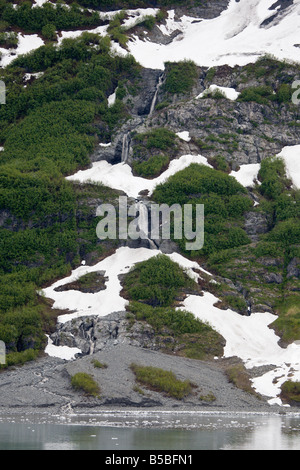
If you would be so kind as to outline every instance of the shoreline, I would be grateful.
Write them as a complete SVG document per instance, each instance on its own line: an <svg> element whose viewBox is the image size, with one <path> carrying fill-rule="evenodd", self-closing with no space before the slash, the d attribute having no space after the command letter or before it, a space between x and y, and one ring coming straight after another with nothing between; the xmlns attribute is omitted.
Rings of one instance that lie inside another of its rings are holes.
<svg viewBox="0 0 300 470"><path fill-rule="evenodd" d="M124 423L134 426L144 421L159 421L163 418L176 417L186 423L208 416L222 417L231 416L242 417L265 416L300 417L300 408L275 404L270 406L266 397L259 398L236 387L229 382L221 366L215 363L168 355L154 351L126 344L116 344L89 356L85 356L69 361L45 355L41 358L17 368L5 371L0 374L1 401L0 406L0 422L32 421L41 423L66 424L117 425L124 426ZM130 368L130 364L133 360L156 367L161 366L174 372L178 378L192 380L197 386L196 392L182 400L178 400L167 397L161 393L143 388L143 395L134 390L135 378ZM70 377L80 371L90 373L101 386L101 398L88 397L72 388ZM98 369L93 366L91 359L96 359L107 364L107 369ZM201 394L205 395L214 392L215 400L210 403L198 398Z"/></svg>

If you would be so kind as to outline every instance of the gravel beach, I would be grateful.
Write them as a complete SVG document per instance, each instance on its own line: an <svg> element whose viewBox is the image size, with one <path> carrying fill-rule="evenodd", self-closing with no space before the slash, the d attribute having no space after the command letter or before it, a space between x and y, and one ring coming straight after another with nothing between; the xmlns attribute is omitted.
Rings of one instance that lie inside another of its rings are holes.
<svg viewBox="0 0 300 470"><path fill-rule="evenodd" d="M51 419L68 415L95 414L107 411L121 410L209 412L232 412L287 413L300 410L291 408L268 404L266 398L259 398L237 388L229 382L224 372L221 359L211 362L194 360L166 354L125 344L112 344L106 348L92 355L85 356L69 361L52 357L46 355L38 360L10 370L0 372L0 391L1 395L0 412L0 419L13 415L43 414ZM144 366L153 366L173 371L178 378L183 380L187 379L196 385L191 395L182 400L178 400L167 397L161 393L149 390L140 386L137 392L135 377L129 366L134 362ZM88 372L99 383L102 395L98 398L88 397L72 388L70 379L76 372ZM96 359L106 364L107 368L95 368L91 359ZM214 401L209 401L204 397L215 396Z"/></svg>

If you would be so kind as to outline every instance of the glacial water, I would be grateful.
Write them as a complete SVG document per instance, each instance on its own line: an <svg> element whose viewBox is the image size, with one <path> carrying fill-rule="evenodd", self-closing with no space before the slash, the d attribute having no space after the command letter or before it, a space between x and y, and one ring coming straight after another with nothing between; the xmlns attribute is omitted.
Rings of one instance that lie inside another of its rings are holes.
<svg viewBox="0 0 300 470"><path fill-rule="evenodd" d="M21 419L12 417L0 417L0 450L96 450L120 452L125 451L160 450L176 452L198 450L300 450L300 415L228 414L217 413L213 414L193 413L189 414L179 413L125 413L121 414L110 412L95 416L67 417L52 417L52 421L42 416L26 416Z"/></svg>

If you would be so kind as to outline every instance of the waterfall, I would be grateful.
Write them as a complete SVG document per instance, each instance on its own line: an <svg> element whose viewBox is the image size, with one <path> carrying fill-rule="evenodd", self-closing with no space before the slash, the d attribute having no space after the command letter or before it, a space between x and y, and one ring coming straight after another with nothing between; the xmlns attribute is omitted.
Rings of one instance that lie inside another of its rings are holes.
<svg viewBox="0 0 300 470"><path fill-rule="evenodd" d="M164 74L161 74L160 76L157 84L155 93L152 100L149 113L149 116L151 116L154 110L156 103L159 90L163 82L164 78Z"/></svg>
<svg viewBox="0 0 300 470"><path fill-rule="evenodd" d="M130 137L130 132L128 132L123 136L122 149L121 162L122 162L126 163L129 155L130 145L131 140Z"/></svg>
<svg viewBox="0 0 300 470"><path fill-rule="evenodd" d="M157 247L153 240L152 241L149 237L149 228L148 213L148 209L146 205L141 201L140 200L137 204L137 208L139 212L138 221L137 220L137 225L141 233L141 238L148 240L151 249L157 249Z"/></svg>

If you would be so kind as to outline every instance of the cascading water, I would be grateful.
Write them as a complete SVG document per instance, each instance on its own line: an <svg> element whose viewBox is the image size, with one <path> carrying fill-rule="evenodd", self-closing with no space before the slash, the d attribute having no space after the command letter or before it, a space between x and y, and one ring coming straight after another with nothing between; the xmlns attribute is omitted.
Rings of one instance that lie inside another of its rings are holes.
<svg viewBox="0 0 300 470"><path fill-rule="evenodd" d="M151 249L157 249L157 247L153 240L152 241L149 237L149 226L148 213L148 209L145 203L141 201L140 200L137 204L137 208L139 212L139 214L138 218L137 225L141 233L141 238L146 239L149 241L149 245Z"/></svg>
<svg viewBox="0 0 300 470"><path fill-rule="evenodd" d="M126 163L128 159L130 147L130 143L131 141L130 136L130 132L128 132L123 136L122 149L121 162Z"/></svg>
<svg viewBox="0 0 300 470"><path fill-rule="evenodd" d="M158 93L160 88L163 83L164 79L164 73L160 75L156 88L155 93L152 100L150 108L149 115L147 116L151 116L155 108L155 107L157 100Z"/></svg>

